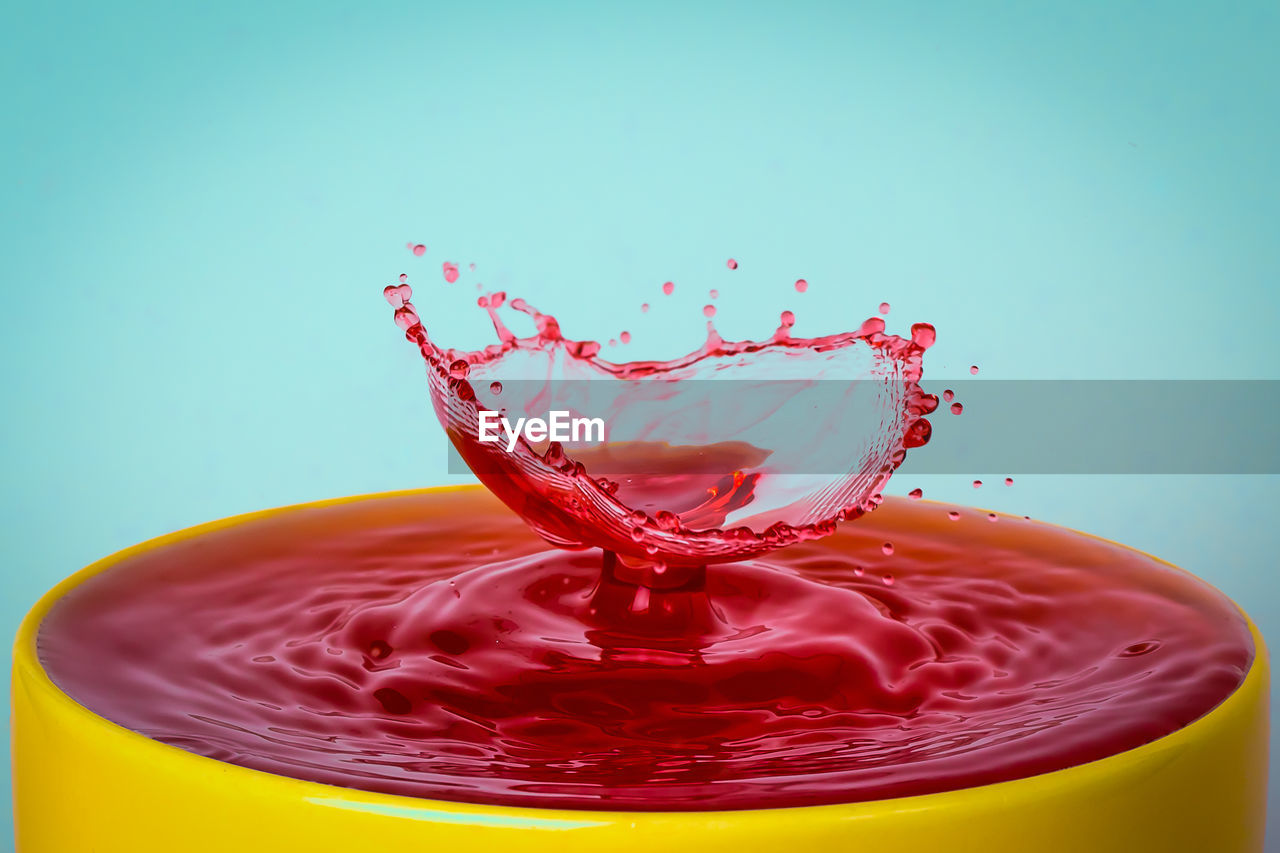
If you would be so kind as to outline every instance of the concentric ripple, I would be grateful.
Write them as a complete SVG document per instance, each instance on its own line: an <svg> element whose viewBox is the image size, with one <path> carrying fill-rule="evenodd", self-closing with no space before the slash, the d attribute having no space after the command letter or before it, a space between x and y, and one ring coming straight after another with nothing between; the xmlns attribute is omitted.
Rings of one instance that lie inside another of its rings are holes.
<svg viewBox="0 0 1280 853"><path fill-rule="evenodd" d="M134 731L198 754L271 773L374 791L439 799L529 806L637 810L737 809L847 802L955 789L1051 771L1136 747L1183 727L1216 706L1240 684L1254 656L1246 623L1231 603L1197 579L1134 551L1050 526L960 508L894 500L823 541L798 544L758 562L710 566L703 581L664 591L631 585L624 564L602 569L600 552L551 552L495 499L478 490L385 497L293 510L207 532L130 557L71 592L46 618L39 636L40 656L57 685L87 708Z"/></svg>

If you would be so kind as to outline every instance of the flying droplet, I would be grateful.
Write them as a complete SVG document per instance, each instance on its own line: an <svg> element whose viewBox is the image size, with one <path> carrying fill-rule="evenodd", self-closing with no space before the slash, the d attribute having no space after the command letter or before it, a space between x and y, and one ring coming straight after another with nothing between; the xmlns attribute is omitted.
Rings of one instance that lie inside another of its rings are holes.
<svg viewBox="0 0 1280 853"><path fill-rule="evenodd" d="M947 402L951 402L954 398L954 392L949 389L943 391L943 400Z"/></svg>
<svg viewBox="0 0 1280 853"><path fill-rule="evenodd" d="M674 290L674 283L670 281L666 281L662 286L662 290L665 295L671 295Z"/></svg>
<svg viewBox="0 0 1280 853"><path fill-rule="evenodd" d="M415 244L411 248L412 253L416 256L421 257L425 254L426 249L425 245L421 244Z"/></svg>
<svg viewBox="0 0 1280 853"><path fill-rule="evenodd" d="M975 479L972 484L974 489L980 488L983 484L981 480Z"/></svg>
<svg viewBox="0 0 1280 853"><path fill-rule="evenodd" d="M407 278L408 278L407 274L403 273L399 275L399 280L402 284L403 283L407 282Z"/></svg>
<svg viewBox="0 0 1280 853"><path fill-rule="evenodd" d="M793 312L789 310L784 310L780 316L780 322L781 326L788 328L792 327L795 322L795 316Z"/></svg>
<svg viewBox="0 0 1280 853"><path fill-rule="evenodd" d="M883 583L887 586L892 586L895 582L895 577L891 574L887 573L882 576Z"/></svg>
<svg viewBox="0 0 1280 853"><path fill-rule="evenodd" d="M952 510L947 513L949 520L954 521L958 521L962 515L957 511Z"/></svg>
<svg viewBox="0 0 1280 853"><path fill-rule="evenodd" d="M797 279L794 286L797 293L802 293L806 292L808 288L808 282L804 279Z"/></svg>
<svg viewBox="0 0 1280 853"><path fill-rule="evenodd" d="M494 381L489 385L490 392L494 395L499 395L502 393L503 387L502 383L499 381Z"/></svg>
<svg viewBox="0 0 1280 853"><path fill-rule="evenodd" d="M959 415L963 413L964 408L962 403L958 402L954 402L950 407L951 412L955 415Z"/></svg>
<svg viewBox="0 0 1280 853"><path fill-rule="evenodd" d="M923 492L921 488L915 488L908 493L908 498L912 500L920 500L923 496Z"/></svg>
<svg viewBox="0 0 1280 853"><path fill-rule="evenodd" d="M714 317L716 313L716 309L714 305L708 304L704 306L703 311L704 316L709 318Z"/></svg>
<svg viewBox="0 0 1280 853"><path fill-rule="evenodd" d="M650 307L649 303L643 303L640 309L642 313L646 313L649 311Z"/></svg>
<svg viewBox="0 0 1280 853"><path fill-rule="evenodd" d="M444 262L442 265L443 276L446 282L451 283L456 282L459 276L458 268L456 264L449 262Z"/></svg>
<svg viewBox="0 0 1280 853"><path fill-rule="evenodd" d="M451 378L459 380L465 379L469 373L470 366L468 362L462 359L458 359L450 364L448 371Z"/></svg>
<svg viewBox="0 0 1280 853"><path fill-rule="evenodd" d="M624 331L619 334L619 339L621 343L626 344L630 343L632 337L630 331Z"/></svg>
<svg viewBox="0 0 1280 853"><path fill-rule="evenodd" d="M891 308L890 304L887 302L881 302L878 308L880 315L886 315L890 312Z"/></svg>
<svg viewBox="0 0 1280 853"><path fill-rule="evenodd" d="M709 292L709 298L713 300L717 299L719 295L719 291L716 289L711 289Z"/></svg>
<svg viewBox="0 0 1280 853"><path fill-rule="evenodd" d="M738 262L733 258L729 258L726 263L728 269L732 270L736 270L738 267Z"/></svg>
<svg viewBox="0 0 1280 853"><path fill-rule="evenodd" d="M881 547L882 552L887 556L894 554L894 545L890 542L884 542Z"/></svg>
<svg viewBox="0 0 1280 853"><path fill-rule="evenodd" d="M1014 481L1012 477L1006 477L1004 480L1004 484L1007 486L1012 486Z"/></svg>
<svg viewBox="0 0 1280 853"><path fill-rule="evenodd" d="M968 369L972 375L977 375L979 372L979 368L977 365L973 365Z"/></svg>
<svg viewBox="0 0 1280 853"><path fill-rule="evenodd" d="M988 513L988 522L998 522L998 517L996 513L992 512L993 513Z"/></svg>

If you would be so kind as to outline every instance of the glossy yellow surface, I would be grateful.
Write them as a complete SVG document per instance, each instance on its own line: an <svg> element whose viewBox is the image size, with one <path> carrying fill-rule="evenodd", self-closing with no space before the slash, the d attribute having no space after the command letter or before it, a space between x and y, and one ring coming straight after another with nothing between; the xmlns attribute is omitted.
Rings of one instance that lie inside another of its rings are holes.
<svg viewBox="0 0 1280 853"><path fill-rule="evenodd" d="M369 793L291 779L222 763L153 741L100 718L70 699L53 685L38 663L35 642L38 624L54 602L76 584L134 553L286 508L224 520L156 539L102 560L59 585L38 603L21 626L16 645L13 688L15 818L19 853L308 853L384 851L398 853L520 851L615 853L630 851L854 851L872 853L1252 853L1263 850L1268 741L1269 666L1261 635L1252 629L1258 655L1243 685L1216 709L1186 728L1138 749L1077 767L1015 781L946 793L857 804L735 812L639 813L550 810L460 804Z"/></svg>

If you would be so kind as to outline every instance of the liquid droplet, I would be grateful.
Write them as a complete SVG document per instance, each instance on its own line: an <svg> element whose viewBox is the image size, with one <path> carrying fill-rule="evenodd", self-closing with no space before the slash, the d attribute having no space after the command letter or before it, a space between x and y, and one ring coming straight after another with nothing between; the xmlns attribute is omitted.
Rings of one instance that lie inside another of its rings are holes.
<svg viewBox="0 0 1280 853"><path fill-rule="evenodd" d="M855 577L861 577L864 575L865 571L862 566L855 566L853 570Z"/></svg>
<svg viewBox="0 0 1280 853"><path fill-rule="evenodd" d="M626 344L630 343L632 337L630 331L624 331L619 334L619 339L621 343Z"/></svg>
<svg viewBox="0 0 1280 853"><path fill-rule="evenodd" d="M961 415L964 409L963 405L959 402L955 402L950 406L950 410L953 415Z"/></svg>
<svg viewBox="0 0 1280 853"><path fill-rule="evenodd" d="M993 512L988 514L987 518L989 522L993 522L993 523L998 521L998 515Z"/></svg>
<svg viewBox="0 0 1280 853"><path fill-rule="evenodd" d="M491 393L496 396L501 394L503 389L502 383L498 381L493 381L489 387Z"/></svg>
<svg viewBox="0 0 1280 853"><path fill-rule="evenodd" d="M968 369L972 375L977 375L979 372L979 368L977 365L973 365Z"/></svg>
<svg viewBox="0 0 1280 853"><path fill-rule="evenodd" d="M402 284L403 283L407 282L407 278L408 278L407 274L403 273L399 275L399 280Z"/></svg>
<svg viewBox="0 0 1280 853"><path fill-rule="evenodd" d="M981 480L975 479L972 484L974 489L980 488L983 484Z"/></svg>
<svg viewBox="0 0 1280 853"><path fill-rule="evenodd" d="M716 309L714 305L708 304L704 306L703 311L704 316L709 318L714 317L716 313Z"/></svg>
<svg viewBox="0 0 1280 853"><path fill-rule="evenodd" d="M891 307L888 302L881 302L878 308L880 315L886 315L890 313Z"/></svg>
<svg viewBox="0 0 1280 853"><path fill-rule="evenodd" d="M958 521L961 516L959 512L954 510L947 513L949 520L953 521Z"/></svg>
<svg viewBox="0 0 1280 853"><path fill-rule="evenodd" d="M932 324L926 323L916 323L911 328L912 340L916 345L922 349L927 349L933 346L936 341L936 329Z"/></svg>
<svg viewBox="0 0 1280 853"><path fill-rule="evenodd" d="M470 366L468 362L462 359L458 359L451 363L448 371L451 378L458 380L464 379L468 376Z"/></svg>
<svg viewBox="0 0 1280 853"><path fill-rule="evenodd" d="M887 573L882 576L883 583L887 586L892 586L895 582L895 577L891 574Z"/></svg>
<svg viewBox="0 0 1280 853"><path fill-rule="evenodd" d="M674 290L674 283L670 281L666 281L662 286L662 292L666 295L671 295Z"/></svg>
<svg viewBox="0 0 1280 853"><path fill-rule="evenodd" d="M808 288L808 284L806 280L802 278L803 279L797 279L794 286L797 293L802 293L806 292Z"/></svg>
<svg viewBox="0 0 1280 853"><path fill-rule="evenodd" d="M789 310L784 310L780 316L780 324L784 327L789 328L793 326L795 322L795 316L793 312Z"/></svg>
<svg viewBox="0 0 1280 853"><path fill-rule="evenodd" d="M726 263L728 269L732 270L736 270L738 267L738 262L733 258L729 258Z"/></svg>
<svg viewBox="0 0 1280 853"><path fill-rule="evenodd" d="M384 288L383 294L387 302L394 308L399 309L412 298L412 291L409 285L402 284L398 286L390 285Z"/></svg>
<svg viewBox="0 0 1280 853"><path fill-rule="evenodd" d="M884 542L881 547L882 552L887 556L894 554L894 545L890 542Z"/></svg>
<svg viewBox="0 0 1280 853"><path fill-rule="evenodd" d="M709 298L713 300L717 299L719 295L719 291L716 289L711 289L709 292Z"/></svg>
<svg viewBox="0 0 1280 853"><path fill-rule="evenodd" d="M943 391L943 400L947 402L951 402L954 398L954 392L949 389Z"/></svg>
<svg viewBox="0 0 1280 853"><path fill-rule="evenodd" d="M1004 484L1007 486L1012 486L1014 481L1012 477L1006 477L1004 480Z"/></svg>
<svg viewBox="0 0 1280 853"><path fill-rule="evenodd" d="M444 262L442 265L443 276L446 282L451 283L456 282L459 276L458 268L456 264L449 262Z"/></svg>
<svg viewBox="0 0 1280 853"><path fill-rule="evenodd" d="M425 245L421 244L415 244L411 248L412 253L416 256L421 257L425 254L426 249Z"/></svg>
<svg viewBox="0 0 1280 853"><path fill-rule="evenodd" d="M405 331L420 323L419 317L414 309L411 305L404 304L394 312L394 320L398 327Z"/></svg>
<svg viewBox="0 0 1280 853"><path fill-rule="evenodd" d="M640 309L642 313L646 313L649 311L650 307L649 303L643 303Z"/></svg>
<svg viewBox="0 0 1280 853"><path fill-rule="evenodd" d="M921 488L915 488L908 493L908 498L912 500L920 500L923 496L923 492Z"/></svg>

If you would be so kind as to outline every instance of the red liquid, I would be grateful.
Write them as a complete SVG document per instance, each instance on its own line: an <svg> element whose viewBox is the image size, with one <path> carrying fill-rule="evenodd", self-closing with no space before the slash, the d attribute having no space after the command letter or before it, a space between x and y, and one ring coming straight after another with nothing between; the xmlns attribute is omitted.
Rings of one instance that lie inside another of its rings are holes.
<svg viewBox="0 0 1280 853"><path fill-rule="evenodd" d="M856 518L880 505L884 488L909 449L927 444L932 428L927 418L939 401L919 387L924 352L936 343L936 330L928 323L913 324L909 339L887 333L883 318L868 318L856 331L805 339L790 336L796 317L787 310L772 337L762 341L723 341L709 320L704 345L678 360L613 363L599 357L600 343L564 337L557 319L499 291L476 300L491 316L499 341L477 352L441 348L429 336L413 304L411 287L403 283L383 289L396 321L424 358L435 412L457 452L482 482L548 542L564 548L601 547L658 575L673 567L680 583L708 564L759 556L783 546L829 535L840 521ZM541 417L553 410L587 412L609 423L609 444L518 441L512 449L479 440L479 412L499 410L518 416ZM802 394L818 380L836 380L848 391L842 399L816 402ZM497 312L505 306L532 319L537 332L523 339L509 330ZM514 386L532 381L535 392L520 399L483 397L476 389ZM856 421L862 428L830 441L830 424ZM605 458L626 463L620 475L601 477L599 463ZM758 431L781 412L790 414L787 430ZM706 382L735 393L708 394ZM717 310L708 303L703 314L711 318ZM797 474L817 470L835 473L817 475Z"/></svg>
<svg viewBox="0 0 1280 853"><path fill-rule="evenodd" d="M958 508L895 500L820 542L802 542L755 562L712 565L679 590L635 586L620 563L601 571L600 551L552 552L489 494L470 491L392 497L293 511L211 532L134 556L73 590L46 618L39 635L39 654L55 683L90 710L147 736L216 759L296 778L419 797L526 806L642 810L710 810L808 805L927 793L1008 780L1079 764L1148 743L1201 717L1238 687L1254 656L1245 621L1230 603L1200 581L1131 550L1050 526Z"/></svg>

